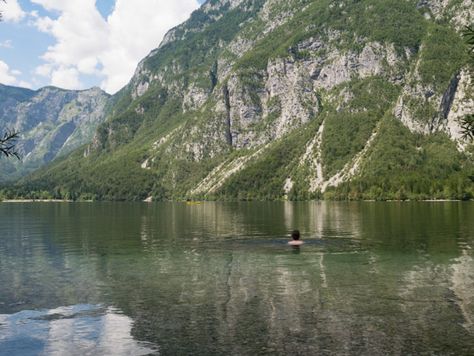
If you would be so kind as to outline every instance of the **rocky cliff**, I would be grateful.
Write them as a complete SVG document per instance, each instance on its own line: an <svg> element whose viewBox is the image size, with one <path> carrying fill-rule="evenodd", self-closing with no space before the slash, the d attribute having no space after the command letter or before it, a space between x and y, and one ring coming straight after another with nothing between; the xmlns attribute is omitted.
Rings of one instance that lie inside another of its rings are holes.
<svg viewBox="0 0 474 356"><path fill-rule="evenodd" d="M48 87L36 91L0 85L0 127L16 131L20 133L17 149L21 157L21 161L0 159L0 179L4 180L17 178L31 172L56 158L69 153L80 146L90 142L98 126L105 118L105 108L110 96L98 88L82 91L71 91Z"/></svg>
<svg viewBox="0 0 474 356"><path fill-rule="evenodd" d="M459 31L474 20L472 0L360 0L209 0L189 20L168 33L163 43L140 63L132 80L115 98L111 117L99 127L89 147L30 177L27 182L49 190L62 186L76 193L87 192L104 199L139 199L216 198L220 199L335 198L468 198L473 194L473 145L461 138L459 120L474 112L474 96L469 59ZM64 176L65 169L76 173Z"/></svg>

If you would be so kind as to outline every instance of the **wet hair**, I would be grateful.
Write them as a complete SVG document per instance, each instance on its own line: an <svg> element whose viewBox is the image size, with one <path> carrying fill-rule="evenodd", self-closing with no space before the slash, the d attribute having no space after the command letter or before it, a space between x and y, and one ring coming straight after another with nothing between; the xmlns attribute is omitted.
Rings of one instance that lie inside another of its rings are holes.
<svg viewBox="0 0 474 356"><path fill-rule="evenodd" d="M300 234L299 230L294 230L291 234L292 239L296 241L300 239Z"/></svg>

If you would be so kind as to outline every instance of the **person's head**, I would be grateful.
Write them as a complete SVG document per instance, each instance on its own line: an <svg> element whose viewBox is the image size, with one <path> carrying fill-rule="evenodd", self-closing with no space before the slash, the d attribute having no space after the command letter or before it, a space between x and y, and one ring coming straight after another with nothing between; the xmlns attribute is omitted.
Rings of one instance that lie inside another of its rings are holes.
<svg viewBox="0 0 474 356"><path fill-rule="evenodd" d="M300 234L299 230L294 230L291 234L291 236L294 241L298 241L300 238Z"/></svg>

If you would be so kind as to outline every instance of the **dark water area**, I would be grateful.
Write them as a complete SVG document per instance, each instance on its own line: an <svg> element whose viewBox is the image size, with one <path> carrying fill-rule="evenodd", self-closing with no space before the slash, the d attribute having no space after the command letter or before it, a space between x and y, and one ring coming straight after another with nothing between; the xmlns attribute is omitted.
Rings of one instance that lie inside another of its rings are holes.
<svg viewBox="0 0 474 356"><path fill-rule="evenodd" d="M344 203L316 202L304 203L272 202L268 203L205 203L194 205L182 203L4 203L0 204L0 355L225 355L387 355L427 354L444 355L474 355L474 202L379 203L371 202ZM287 246L288 234L298 227L306 243L298 249Z"/></svg>

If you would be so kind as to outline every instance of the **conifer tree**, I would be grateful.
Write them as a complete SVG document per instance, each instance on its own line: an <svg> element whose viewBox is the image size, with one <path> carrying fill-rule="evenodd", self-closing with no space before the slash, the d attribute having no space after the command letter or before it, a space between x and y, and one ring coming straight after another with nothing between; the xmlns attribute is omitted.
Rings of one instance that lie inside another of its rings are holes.
<svg viewBox="0 0 474 356"><path fill-rule="evenodd" d="M470 114L472 115L468 115L461 119L461 124L463 137L467 139L474 140L474 115ZM471 56L471 69L474 65L474 26L468 26L463 33L465 39L468 46L469 52Z"/></svg>
<svg viewBox="0 0 474 356"><path fill-rule="evenodd" d="M0 138L0 156L12 157L21 158L16 150L16 144L19 137L19 133L14 131L9 130L7 129ZM0 10L0 22L3 18L3 14ZM6 3L6 0L1 0L5 3Z"/></svg>
<svg viewBox="0 0 474 356"><path fill-rule="evenodd" d="M1 22L3 18L3 14L0 10L0 20ZM5 3L6 3L6 0L1 0Z"/></svg>

